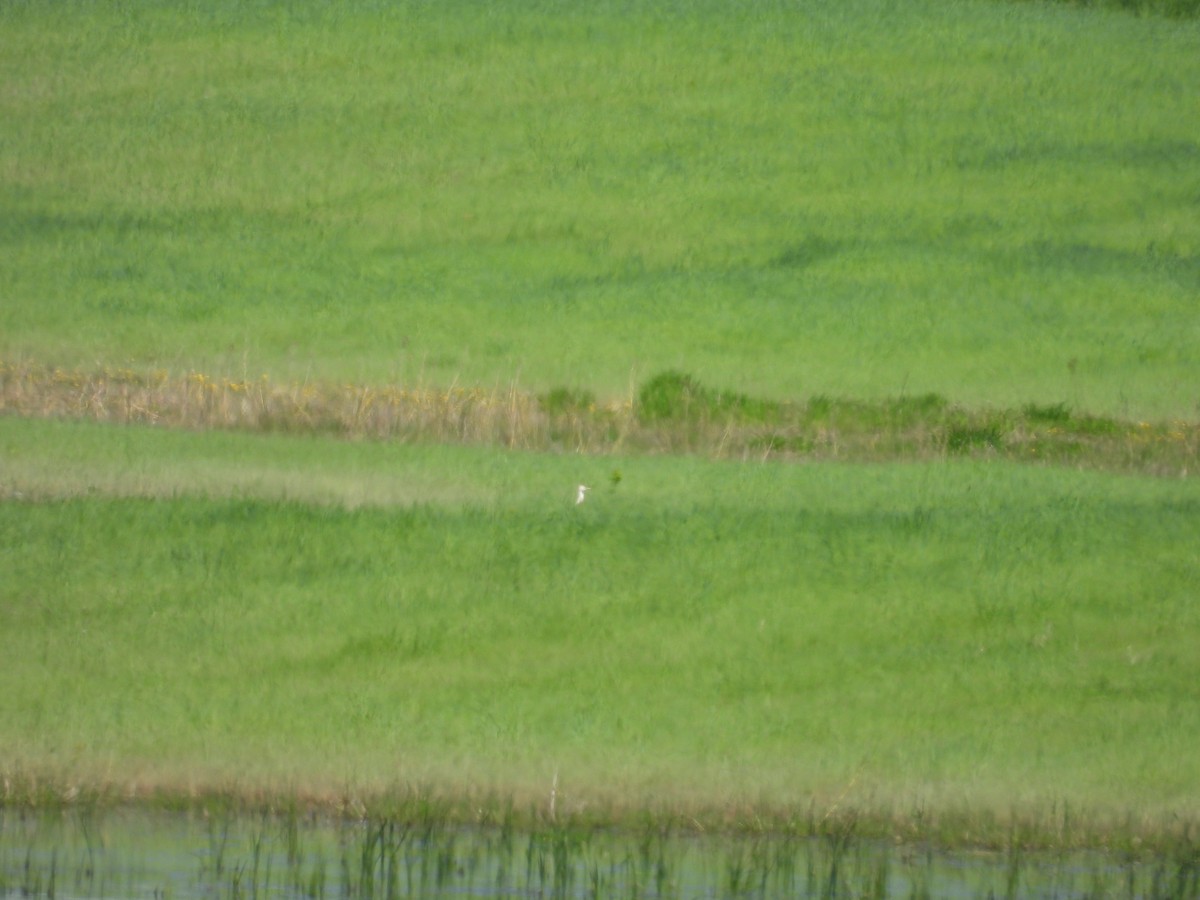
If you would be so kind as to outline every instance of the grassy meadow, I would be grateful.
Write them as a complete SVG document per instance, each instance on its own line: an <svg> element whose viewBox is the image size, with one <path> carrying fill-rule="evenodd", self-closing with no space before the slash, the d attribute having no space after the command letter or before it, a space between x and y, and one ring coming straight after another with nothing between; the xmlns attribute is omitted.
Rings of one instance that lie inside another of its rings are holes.
<svg viewBox="0 0 1200 900"><path fill-rule="evenodd" d="M0 4L0 660L0 804L87 791L362 796L423 784L460 800L627 821L648 811L759 822L863 816L921 838L994 843L1019 818L1050 836L1185 833L1200 819L1200 657L1200 459L1200 119L1200 21L1097 6L1027 2L507 2L105 4L33 1Z"/></svg>
<svg viewBox="0 0 1200 900"><path fill-rule="evenodd" d="M1195 701L1200 500L1196 483L981 462L865 466L752 464L662 457L592 458L236 434L196 434L0 418L9 500L0 505L6 577L0 590L6 701L0 705L0 757L17 783L29 771L80 783L185 791L222 786L368 793L410 783L546 800L556 779L559 811L614 807L802 809L849 806L883 816L968 810L998 818L1068 808L1160 826L1198 813ZM573 505L578 480L594 485L587 504Z"/></svg>
<svg viewBox="0 0 1200 900"><path fill-rule="evenodd" d="M1057 4L856 0L838 3L548 3L162 4L11 3L0 8L0 115L7 124L0 148L0 356L72 368L119 365L276 380L584 388L608 399L668 367L741 392L796 399L817 395L866 399L935 392L967 405L1065 402L1082 411L1138 419L1192 418L1197 413L1200 153L1192 88L1200 79L1198 22Z"/></svg>

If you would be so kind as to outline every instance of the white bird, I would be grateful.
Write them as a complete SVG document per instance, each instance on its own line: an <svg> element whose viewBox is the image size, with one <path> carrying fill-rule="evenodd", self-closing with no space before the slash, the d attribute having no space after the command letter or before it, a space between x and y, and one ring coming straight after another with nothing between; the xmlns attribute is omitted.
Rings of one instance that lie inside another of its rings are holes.
<svg viewBox="0 0 1200 900"><path fill-rule="evenodd" d="M577 490L576 505L584 503L586 492L591 489L586 485L580 484Z"/></svg>

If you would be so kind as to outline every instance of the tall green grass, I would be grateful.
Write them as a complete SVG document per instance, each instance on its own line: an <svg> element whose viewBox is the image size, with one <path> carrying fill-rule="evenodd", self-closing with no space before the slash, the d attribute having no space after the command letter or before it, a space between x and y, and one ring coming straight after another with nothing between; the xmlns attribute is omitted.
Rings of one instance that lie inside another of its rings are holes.
<svg viewBox="0 0 1200 900"><path fill-rule="evenodd" d="M1189 713L1197 677L1198 498L1195 483L973 463L862 467L754 465L650 458L616 460L224 435L197 435L1 419L9 467L0 514L0 657L0 755L9 774L182 791L216 785L331 790L423 783L548 800L553 786L561 814L598 805L872 809L911 816L966 808L989 817L1058 806L1149 822L1197 815L1196 721ZM54 455L59 495L50 497L29 459L51 440L71 449ZM572 504L578 481L594 486L585 505Z"/></svg>
<svg viewBox="0 0 1200 900"><path fill-rule="evenodd" d="M1200 241L1194 210L1200 175L1190 88L1200 80L1200 24L1059 5L961 2L752 4L619 2L324 4L101 5L36 1L0 7L0 114L7 126L0 150L0 354L58 366L132 365L290 379L583 388L609 398L667 367L694 373L705 383L772 397L942 395L957 403L1052 404L1129 417L1194 416Z"/></svg>

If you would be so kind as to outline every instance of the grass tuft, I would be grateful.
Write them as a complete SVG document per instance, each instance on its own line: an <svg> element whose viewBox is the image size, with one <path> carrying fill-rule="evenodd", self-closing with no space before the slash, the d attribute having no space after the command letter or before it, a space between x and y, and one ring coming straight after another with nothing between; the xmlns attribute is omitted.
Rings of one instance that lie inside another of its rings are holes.
<svg viewBox="0 0 1200 900"><path fill-rule="evenodd" d="M951 425L946 431L946 444L948 452L955 455L968 455L984 451L1001 451L1004 447L1004 434L999 424L988 423L980 425L962 424Z"/></svg>

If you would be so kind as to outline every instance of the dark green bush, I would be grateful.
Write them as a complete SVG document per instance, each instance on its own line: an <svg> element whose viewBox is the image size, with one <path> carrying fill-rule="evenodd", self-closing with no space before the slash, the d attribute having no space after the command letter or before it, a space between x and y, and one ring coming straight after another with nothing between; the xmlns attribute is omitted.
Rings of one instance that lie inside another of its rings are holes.
<svg viewBox="0 0 1200 900"><path fill-rule="evenodd" d="M645 421L684 420L697 417L713 405L713 395L692 376L675 370L668 370L653 377L643 385L638 396L638 416Z"/></svg>

